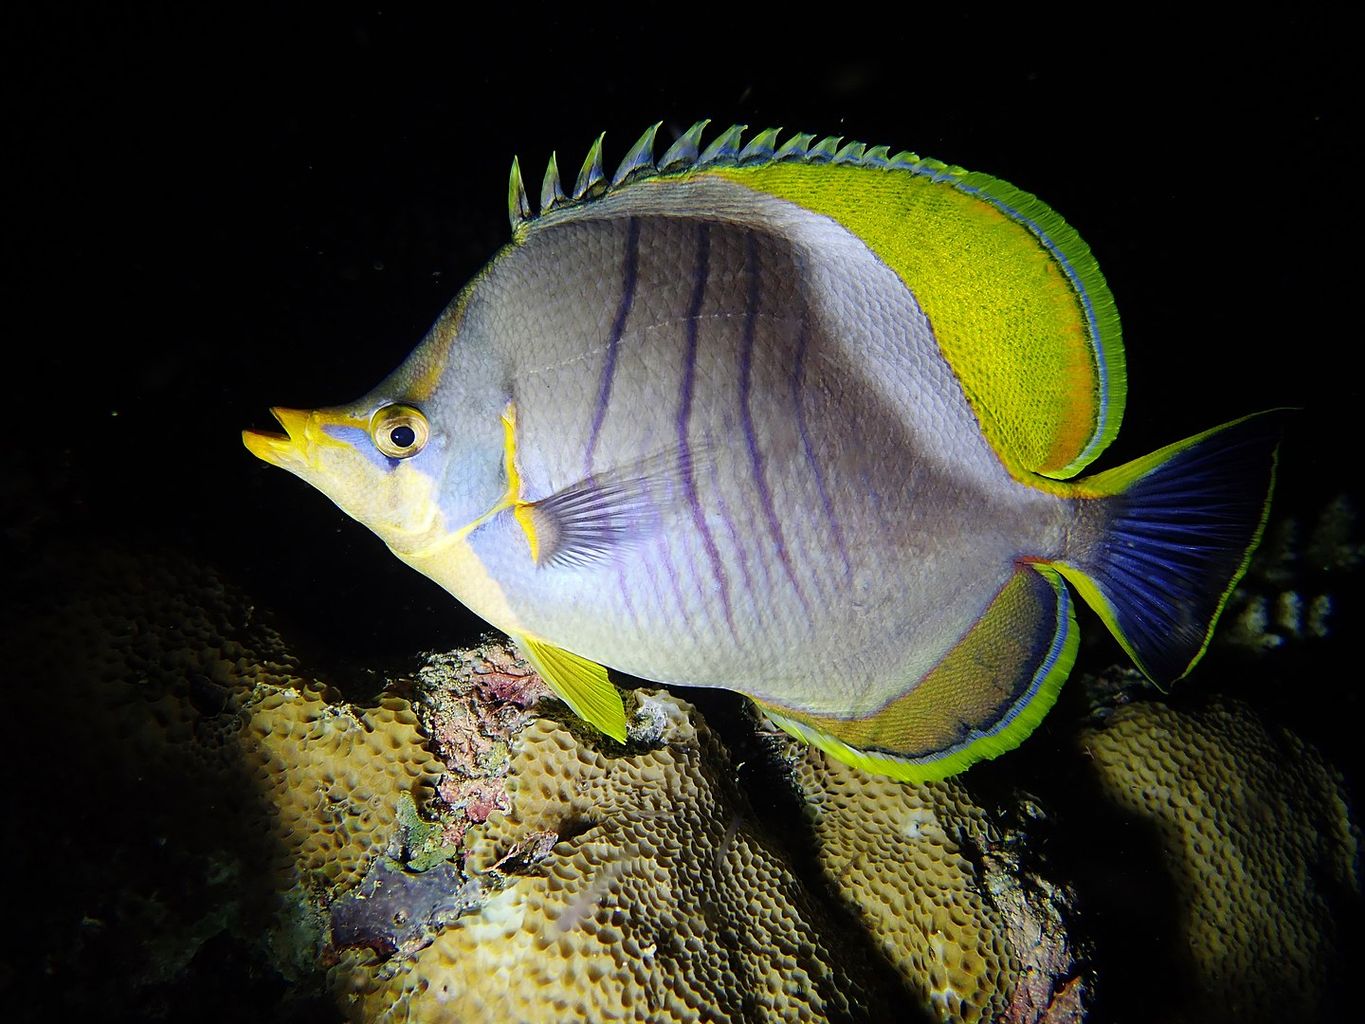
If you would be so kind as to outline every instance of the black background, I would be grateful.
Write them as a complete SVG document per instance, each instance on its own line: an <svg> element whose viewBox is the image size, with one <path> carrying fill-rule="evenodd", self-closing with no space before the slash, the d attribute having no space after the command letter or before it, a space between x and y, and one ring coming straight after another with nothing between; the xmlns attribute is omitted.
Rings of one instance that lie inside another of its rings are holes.
<svg viewBox="0 0 1365 1024"><path fill-rule="evenodd" d="M59 543L72 533L120 544L172 546L217 569L281 618L284 633L341 678L469 642L482 626L308 487L250 457L238 439L243 426L269 426L268 407L329 405L359 396L399 363L458 289L507 238L506 177L514 153L534 183L553 148L567 177L603 129L609 166L654 121L664 119L659 148L699 117L858 138L992 173L1040 196L1067 218L1095 250L1122 312L1130 382L1126 424L1100 469L1254 409L1300 405L1284 449L1277 515L1311 516L1338 492L1359 496L1360 216L1354 150L1360 84L1347 51L1357 29L1301 5L1266 20L1200 21L1149 11L1057 16L905 13L873 21L861 10L747 31L728 12L710 21L676 6L656 23L619 9L555 14L513 7L438 20L383 9L120 13L93 6L31 14L7 6L3 18L5 327L3 451L6 547ZM1314 657L1285 702L1308 703L1308 717L1354 724L1361 704L1353 686L1323 670L1346 655L1359 618L1349 600L1338 611L1338 640Z"/></svg>
<svg viewBox="0 0 1365 1024"><path fill-rule="evenodd" d="M1247 411L1279 404L1305 406L1286 448L1285 494L1310 506L1356 468L1351 408L1359 403L1356 255L1360 224L1347 148L1358 129L1339 25L1303 12L1258 25L1125 20L1108 28L1064 18L1023 29L980 14L793 29L781 37L741 35L733 26L629 25L621 14L584 19L507 9L500 29L475 30L465 19L426 20L387 10L207 16L201 12L6 14L8 350L18 356L4 441L54 505L82 503L82 528L156 536L227 568L304 632L331 634L362 657L458 643L477 625L307 487L251 458L238 441L241 427L269 425L267 406L333 404L360 395L401 360L466 279L508 238L505 178L515 152L534 182L553 148L569 175L596 134L605 129L609 164L654 120L665 119L659 144L700 117L832 134L905 148L1006 178L1058 208L1096 251L1123 314L1131 386L1126 424L1104 466Z"/></svg>

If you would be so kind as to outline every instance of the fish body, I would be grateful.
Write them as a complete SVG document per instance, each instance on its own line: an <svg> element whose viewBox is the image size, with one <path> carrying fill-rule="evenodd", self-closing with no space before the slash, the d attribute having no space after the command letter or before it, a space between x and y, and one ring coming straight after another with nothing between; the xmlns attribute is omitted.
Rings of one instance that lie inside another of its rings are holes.
<svg viewBox="0 0 1365 1024"><path fill-rule="evenodd" d="M745 148L732 128L701 153L698 125L654 165L650 130L608 185L595 144L569 200L552 165L534 218L515 163L510 193L514 238L463 292L401 368L356 404L309 412L275 411L288 434L245 433L252 452L307 479L386 541L394 553L516 639L547 680L585 719L624 739L624 710L602 666L663 683L730 688L752 697L777 723L853 763L903 778L937 778L1016 745L1041 720L1070 668L1077 643L1069 580L1149 675L1172 679L1193 667L1266 517L1277 435L1273 416L1238 421L1107 473L1071 481L1114 437L1124 402L1123 356L1112 299L1088 249L1053 211L1006 183L912 156L762 132Z"/></svg>

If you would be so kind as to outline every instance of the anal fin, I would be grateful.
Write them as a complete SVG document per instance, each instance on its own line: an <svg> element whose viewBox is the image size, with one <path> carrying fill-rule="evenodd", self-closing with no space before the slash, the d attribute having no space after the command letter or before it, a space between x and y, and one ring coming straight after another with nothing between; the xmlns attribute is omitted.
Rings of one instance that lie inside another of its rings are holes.
<svg viewBox="0 0 1365 1024"><path fill-rule="evenodd" d="M949 777L979 760L994 757L1016 747L1036 728L1053 704L1073 664L1078 645L1070 596L1057 571L1046 564L1021 566L959 643L924 677L873 715L858 720L819 716L760 702L759 707L781 728L855 767L905 781L924 781Z"/></svg>
<svg viewBox="0 0 1365 1024"><path fill-rule="evenodd" d="M580 717L610 737L622 743L626 741L626 717L620 693L608 678L605 667L530 635L516 635L513 639L530 664L560 698Z"/></svg>

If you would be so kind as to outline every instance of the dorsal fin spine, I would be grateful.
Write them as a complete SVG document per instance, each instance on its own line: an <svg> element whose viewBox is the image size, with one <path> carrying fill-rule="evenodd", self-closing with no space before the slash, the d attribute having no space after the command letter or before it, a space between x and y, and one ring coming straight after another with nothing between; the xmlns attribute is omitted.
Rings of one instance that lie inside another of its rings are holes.
<svg viewBox="0 0 1365 1024"><path fill-rule="evenodd" d="M563 191L557 164L557 154L552 152L548 161L541 189L541 214L546 213L568 201Z"/></svg>
<svg viewBox="0 0 1365 1024"><path fill-rule="evenodd" d="M797 133L778 149L774 156L774 160L779 162L788 161L801 161L805 160L811 142L815 139L815 135L810 133Z"/></svg>
<svg viewBox="0 0 1365 1024"><path fill-rule="evenodd" d="M860 161L863 165L885 169L889 166L889 146L877 146L865 151L861 157Z"/></svg>
<svg viewBox="0 0 1365 1024"><path fill-rule="evenodd" d="M774 159L776 140L782 128L768 128L758 133L744 148L740 153L737 162L741 166L766 163Z"/></svg>
<svg viewBox="0 0 1365 1024"><path fill-rule="evenodd" d="M696 167L704 167L713 164L735 164L739 151L739 145L743 132L748 126L736 124L723 132L702 152L696 163Z"/></svg>
<svg viewBox="0 0 1365 1024"><path fill-rule="evenodd" d="M578 201L593 198L606 188L601 148L606 133L602 133L594 142L589 150L577 179L573 193L573 200Z"/></svg>
<svg viewBox="0 0 1365 1024"><path fill-rule="evenodd" d="M832 162L842 137L828 136L811 146L805 157L806 162L820 164Z"/></svg>
<svg viewBox="0 0 1365 1024"><path fill-rule="evenodd" d="M652 153L662 121L647 128L624 157L609 180L603 171L602 134L592 143L570 196L564 192L555 154L551 153L541 190L539 211L532 210L516 160L509 185L509 217L517 238L541 216L557 210L585 205L608 193L644 180L685 175L694 171L728 167L749 167L788 162L849 166L910 173L938 181L952 180L954 186L973 193L987 191L971 184L975 177L960 167L903 150L891 155L888 146L869 147L858 141L843 142L842 137L796 133L780 142L780 127L760 130L747 144L743 143L744 124L731 125L702 149L702 135L711 122L705 118L691 125L656 162Z"/></svg>
<svg viewBox="0 0 1365 1024"><path fill-rule="evenodd" d="M838 150L833 159L834 163L860 165L866 149L865 144L853 140Z"/></svg>
<svg viewBox="0 0 1365 1024"><path fill-rule="evenodd" d="M690 169L697 161L701 136L710 120L705 119L697 122L674 143L665 153L659 164L660 171L666 173L682 169Z"/></svg>
<svg viewBox="0 0 1365 1024"><path fill-rule="evenodd" d="M610 187L615 188L640 176L656 170L653 155L654 141L662 121L648 127L623 159L612 179Z"/></svg>
<svg viewBox="0 0 1365 1024"><path fill-rule="evenodd" d="M514 156L509 177L509 220L514 233L532 217L529 198L526 191L519 164L519 160Z"/></svg>

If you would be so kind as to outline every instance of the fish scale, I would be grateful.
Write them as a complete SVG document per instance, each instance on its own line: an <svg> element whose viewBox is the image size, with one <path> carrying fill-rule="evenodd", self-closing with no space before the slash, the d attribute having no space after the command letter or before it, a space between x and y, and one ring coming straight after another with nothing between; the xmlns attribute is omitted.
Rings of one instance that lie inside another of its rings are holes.
<svg viewBox="0 0 1365 1024"><path fill-rule="evenodd" d="M733 431L742 431L741 367L745 319L745 233L716 231L712 248L717 281L740 281L739 292L714 287L703 295L697 319L690 316L695 297L695 239L690 250L673 237L695 231L674 221L659 220L642 229L643 246L659 259L642 258L640 273L644 283L655 283L653 305L635 309L624 333L616 371L629 379L635 352L667 353L677 375L664 366L641 366L638 379L651 385L645 394L616 389L604 420L603 445L627 460L646 458L674 440L683 394L676 381L686 379L687 338L696 322L695 395L685 449L714 449ZM721 595L752 577L771 585L781 572L772 534L763 533L736 549L734 533L717 507L724 503L730 515L764 521L764 503L752 465L747 459L718 463L708 457L692 476L699 500L682 504L677 529L659 531L674 541L641 576L646 581L684 565L697 588ZM560 405L542 413L531 401L517 401L526 418L522 451L574 453L590 420L585 407ZM553 468L531 454L523 463L530 493L552 493L572 464L572 456L561 457ZM784 351L792 347L769 336L753 371L765 381L786 375ZM604 360L576 362L577 375L559 382L568 391L586 391L600 382ZM768 433L761 445L772 457L788 453L777 465L789 464L794 438L779 443ZM687 607L687 622L702 614L711 629L727 628L717 610L723 599L704 612ZM748 636L760 627L752 614L744 625ZM796 478L810 492L809 469ZM689 255L681 271L676 265L679 252ZM800 580L804 588L815 588L817 578ZM702 507L718 509L709 517L698 514ZM770 317L763 321L769 332L778 322ZM739 592L752 609L754 595ZM679 480L686 497L688 474ZM780 394L779 389L763 387L760 392ZM648 601L647 593L631 604ZM783 633L781 643L795 639Z"/></svg>
<svg viewBox="0 0 1365 1024"><path fill-rule="evenodd" d="M475 548L489 565L505 550L512 556L494 570L508 591L523 594L525 628L548 637L573 631L583 655L664 681L743 686L747 692L771 699L799 684L815 700L824 678L798 676L789 661L853 675L857 670L903 676L905 651L894 638L909 620L932 622L943 599L927 588L906 589L916 567L934 555L914 531L891 532L898 525L881 510L893 497L867 504L862 486L840 491L841 517L857 524L863 552L879 564L859 567L867 583L865 605L899 604L895 620L871 634L860 631L851 606L837 605L823 615L817 631L806 609L833 540L818 518L796 518L787 526L806 542L783 563L783 527L768 525L775 495L787 507L820 507L812 466L802 453L786 386L800 330L800 318L763 318L750 304L750 274L746 261L753 230L715 229L711 249L717 279L732 286L712 290L704 305L697 355L703 365L692 429L718 423L712 445L737 439L715 459L715 480L707 473L698 484L700 506L717 509L722 503L734 518L755 524L741 547L726 542L725 521L716 515L724 577L755 580L762 588L747 595L734 633L750 653L744 665L717 663L714 644L726 626L715 603L699 604L691 587L684 597L663 589L662 615L641 632L625 628L623 605L661 605L652 581L681 573L689 581L708 581L713 571L691 509L675 505L670 519L657 532L656 548L644 549L635 591L626 590L611 610L593 602L593 623L582 622L579 613L595 584L591 575L568 582L538 572L499 537ZM645 458L666 433L680 398L677 376L657 373L629 376L630 356L647 334L654 350L684 353L685 342L660 334L659 320L683 336L693 288L692 275L672 267L685 248L675 240L683 226L664 220L657 231L641 229L641 248L659 258L640 257L640 282L656 282L653 308L638 307L623 331L616 367L623 383L613 388L599 443L627 461ZM586 404L557 403L543 413L530 401L517 403L525 422L522 452L579 451L595 420ZM745 438L742 362L749 321L765 327L748 391L764 403L755 419L765 430L755 447L765 453L763 487ZM919 486L947 496L949 481L916 482L923 469L868 457L859 469L884 481L887 489ZM575 375L559 382L567 393L599 392L606 359L575 361ZM562 483L555 473L543 473L532 456L522 464L530 494L552 493ZM830 440L848 416L842 407L827 407L817 419L818 439ZM894 420L864 432L887 440L856 454L905 451L893 442ZM946 642L914 651L923 660L937 657ZM667 635L671 627L693 640L683 648ZM835 636L849 640L847 655L833 647ZM624 265L624 257L612 251L607 266ZM554 249L587 246L578 237ZM563 471L572 474L572 454L561 459ZM885 572L887 559L908 563ZM638 659L641 650L649 650L648 666ZM577 225L552 228L577 234ZM568 587L568 600L552 600ZM964 507L978 498L962 494ZM1009 559L996 559L1007 573ZM786 564L804 567L788 574Z"/></svg>
<svg viewBox="0 0 1365 1024"><path fill-rule="evenodd" d="M654 125L608 177L599 136L568 193L552 156L534 213L516 160L507 192L514 239L469 284L405 363L360 401L319 411L274 410L286 433L245 432L248 449L311 483L386 541L395 554L512 636L559 697L614 739L625 741L625 708L606 668L671 685L725 687L748 695L781 727L862 768L904 779L940 778L1016 746L1044 717L1073 663L1078 639L1071 590L1087 601L1143 671L1167 681L1194 668L1265 524L1278 447L1280 414L1248 416L1093 476L1077 476L1115 436L1126 400L1118 312L1092 253L1063 219L1035 197L991 176L841 138L725 129L706 144L701 121L653 161Z"/></svg>

